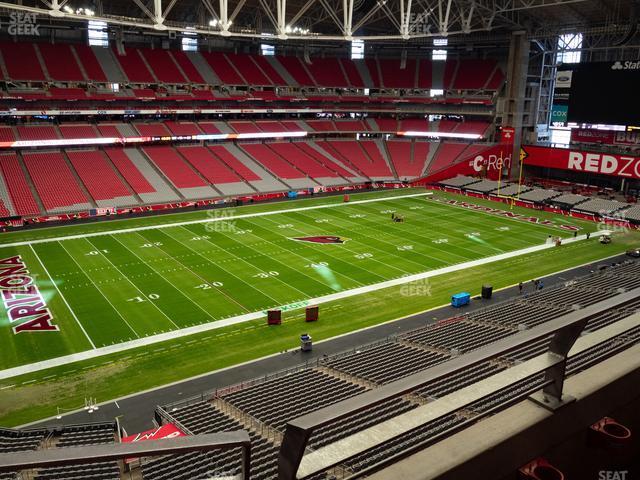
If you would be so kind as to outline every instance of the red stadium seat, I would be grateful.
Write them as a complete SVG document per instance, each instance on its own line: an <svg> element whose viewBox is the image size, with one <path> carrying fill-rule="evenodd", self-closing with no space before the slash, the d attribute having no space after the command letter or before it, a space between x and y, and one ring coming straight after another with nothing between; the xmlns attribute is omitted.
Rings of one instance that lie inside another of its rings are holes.
<svg viewBox="0 0 640 480"><path fill-rule="evenodd" d="M237 183L243 180L235 173L210 150L205 147L197 146L190 146L188 147L176 147L179 153L212 184Z"/></svg>
<svg viewBox="0 0 640 480"><path fill-rule="evenodd" d="M307 71L298 57L286 57L278 56L280 57L275 57L279 63L283 66L292 78L301 86L314 86L316 84Z"/></svg>
<svg viewBox="0 0 640 480"><path fill-rule="evenodd" d="M164 174L173 184L177 188L187 188L202 187L207 185L194 171L177 152L174 148L167 146L149 146L142 149L147 156Z"/></svg>
<svg viewBox="0 0 640 480"><path fill-rule="evenodd" d="M236 69L249 85L260 86L270 86L274 83L267 77L250 57L250 56L242 54L227 53L226 56L228 60Z"/></svg>
<svg viewBox="0 0 640 480"><path fill-rule="evenodd" d="M158 80L162 82L177 84L185 83L186 79L182 74L173 60L168 51L161 49L140 49L140 52L146 60L148 65L152 70Z"/></svg>
<svg viewBox="0 0 640 480"><path fill-rule="evenodd" d="M202 131L198 127L196 123L192 122L181 122L165 121L164 123L166 127L170 130L172 134L177 135L195 135L202 134Z"/></svg>
<svg viewBox="0 0 640 480"><path fill-rule="evenodd" d="M124 197L132 195L129 189L125 186L101 151L93 150L86 150L84 151L75 150L65 152L83 183L94 200L110 200L119 197Z"/></svg>
<svg viewBox="0 0 640 480"><path fill-rule="evenodd" d="M58 139L59 137L55 127L47 125L40 126L18 126L17 128L18 134L21 140L41 140Z"/></svg>
<svg viewBox="0 0 640 480"><path fill-rule="evenodd" d="M63 81L84 81L85 79L73 53L70 45L66 44L54 44L42 43L37 45L38 50L39 49L50 78L54 80Z"/></svg>
<svg viewBox="0 0 640 480"><path fill-rule="evenodd" d="M248 144L239 144L239 146L260 164L273 173L276 177L284 179L293 179L304 178L304 175L266 145L260 143L252 144L246 143Z"/></svg>
<svg viewBox="0 0 640 480"><path fill-rule="evenodd" d="M89 200L84 194L61 152L24 152L22 157L44 206L46 210L51 211L88 205Z"/></svg>
<svg viewBox="0 0 640 480"><path fill-rule="evenodd" d="M114 165L133 190L138 194L156 193L156 191L140 171L129 158L124 150L120 148L106 148L105 152Z"/></svg>
<svg viewBox="0 0 640 480"><path fill-rule="evenodd" d="M222 84L231 85L246 85L246 81L241 77L227 58L223 52L202 52L201 54L221 81Z"/></svg>
<svg viewBox="0 0 640 480"><path fill-rule="evenodd" d="M306 67L316 81L318 86L329 87L343 87L348 85L349 83L345 77L338 61L336 58L313 58L311 64L305 64Z"/></svg>
<svg viewBox="0 0 640 480"><path fill-rule="evenodd" d="M100 136L94 129L92 125L60 125L59 128L63 138L71 139L90 138L95 138Z"/></svg>
<svg viewBox="0 0 640 480"><path fill-rule="evenodd" d="M155 79L145 64L137 49L129 48L125 50L125 55L119 55L116 49L113 49L113 53L124 73L130 82L141 83L155 83Z"/></svg>
<svg viewBox="0 0 640 480"><path fill-rule="evenodd" d="M175 50L170 52L170 54L174 59L181 69L184 74L187 78L189 82L197 84L202 84L206 83L196 68L188 57L186 53L180 50Z"/></svg>
<svg viewBox="0 0 640 480"><path fill-rule="evenodd" d="M15 153L9 153L0 155L0 166L7 185L11 199L18 215L36 215L40 214L40 210L31 190L26 176L18 158Z"/></svg>
<svg viewBox="0 0 640 480"><path fill-rule="evenodd" d="M271 143L265 144L269 147L282 158L287 160L296 167L310 177L317 178L335 177L338 175L319 163L312 157L308 156L304 151L298 148L294 143L287 142L285 143Z"/></svg>
<svg viewBox="0 0 640 480"><path fill-rule="evenodd" d="M9 78L15 80L22 80L45 81L46 78L35 50L34 44L19 42L17 43L0 43L0 51L2 54Z"/></svg>
<svg viewBox="0 0 640 480"><path fill-rule="evenodd" d="M73 45L73 48L76 52L84 70L89 80L100 82L106 82L107 78L91 47L85 45L81 45Z"/></svg>
<svg viewBox="0 0 640 480"><path fill-rule="evenodd" d="M211 152L222 161L234 172L247 181L258 181L262 179L257 174L247 167L224 147L223 145L213 145L208 147Z"/></svg>
<svg viewBox="0 0 640 480"><path fill-rule="evenodd" d="M466 148L468 144L459 143L441 142L438 147L434 157L429 168L429 173L434 173L455 163L458 158Z"/></svg>

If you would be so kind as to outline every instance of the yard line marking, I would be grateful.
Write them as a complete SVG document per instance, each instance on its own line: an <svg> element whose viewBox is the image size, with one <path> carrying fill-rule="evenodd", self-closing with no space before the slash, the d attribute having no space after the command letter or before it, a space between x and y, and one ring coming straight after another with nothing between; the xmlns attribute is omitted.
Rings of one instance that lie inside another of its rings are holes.
<svg viewBox="0 0 640 480"><path fill-rule="evenodd" d="M118 271L120 275L127 279L127 280L143 297L147 298L147 294L141 291L139 287L126 276L102 251L89 240L87 240L93 247L98 250L103 257ZM167 283L171 285L170 283L165 280L163 276L149 265L147 264L115 237L112 237L115 241L121 245L140 260L158 275ZM154 302L150 301L151 305L152 305L171 323L177 328L181 328ZM180 293L178 289L174 286L173 288ZM195 304L201 309L199 305ZM211 316L207 314L211 319ZM191 299L188 300L192 301Z"/></svg>
<svg viewBox="0 0 640 480"><path fill-rule="evenodd" d="M195 250L179 239L167 232L160 232L163 234L184 246L186 248L190 250L210 264L216 266L220 269L236 279L249 288L257 291L274 301L277 301L268 295L242 279L230 271L221 266L219 263L214 263L202 254ZM232 296L224 292L221 288L215 287L218 291L238 305L245 311L251 311ZM194 233L181 226L185 230L192 234ZM215 245L210 240L206 239L207 242ZM205 263L200 265L204 267ZM208 283L205 279L205 283Z"/></svg>
<svg viewBox="0 0 640 480"><path fill-rule="evenodd" d="M49 273L47 269L32 245L29 246L36 258L49 278L69 311L77 323L89 342L93 349L98 349L77 317L75 313L71 308L66 299L62 294L56 283L53 278Z"/></svg>
<svg viewBox="0 0 640 480"><path fill-rule="evenodd" d="M405 270L386 263L378 260L374 257L369 259L384 266L385 268L389 269L393 269L399 272L403 275L407 275L410 273ZM345 244L341 245L344 250L351 252L356 255L362 253L348 247L347 243L343 243ZM371 248L383 253L386 256L390 256L393 254L380 249L373 246L368 246ZM292 230L300 232L300 233L305 236L309 234L297 228L292 228ZM272 219L264 219L272 223L275 223ZM312 218L311 216L307 218Z"/></svg>
<svg viewBox="0 0 640 480"><path fill-rule="evenodd" d="M298 248L288 248L288 246L278 246L277 241L271 241L267 240L264 242L276 246L280 251L294 255L302 259L306 262L312 263L316 263L317 261L312 260L308 257L295 253ZM341 272L334 272L334 273L351 281L358 285L363 285L361 282ZM340 262L348 263L347 259L342 259L327 252L329 251L324 251L323 254ZM324 282L320 282L312 277L301 271L299 272L318 283L333 288ZM264 227L252 221L248 221L249 224L259 228L265 229L268 227ZM258 238L264 238L254 233L250 234ZM289 241L288 237L283 236L283 241ZM381 278L385 278L374 273L372 274ZM276 223L269 219L265 219L271 222Z"/></svg>
<svg viewBox="0 0 640 480"><path fill-rule="evenodd" d="M136 336L136 337L140 338L140 335L136 331L122 315L119 310L115 307L107 296L99 288L95 283L91 277L85 272L83 268L71 254L64 245L60 241L58 243L79 268L82 273L87 277L96 289L102 296L111 306L118 315Z"/></svg>
<svg viewBox="0 0 640 480"><path fill-rule="evenodd" d="M13 385L9 385L1 387L0 386L0 390L10 389L11 388L15 387L15 384L11 384Z"/></svg>
<svg viewBox="0 0 640 480"><path fill-rule="evenodd" d="M274 258L270 258L261 253L250 245L245 244L244 247L258 253L257 257L264 257L285 267L290 270L296 270ZM282 280L278 277L273 277L274 279L290 288L292 288L305 296L309 295L305 292L300 290L293 285ZM260 268L247 261L243 258L232 253L234 257L242 261L254 269L259 273L263 271ZM295 272L300 273L310 279L314 283L325 285L325 284L314 279L303 272L297 271ZM277 304L279 303L277 300L258 288L253 287L272 300ZM229 239L232 241L238 242L223 232L216 232ZM259 238L256 234L251 233L250 235ZM183 227L182 228L187 231L192 232L192 231ZM208 242L213 243L209 239ZM293 252L289 252L296 256Z"/></svg>
<svg viewBox="0 0 640 480"><path fill-rule="evenodd" d="M11 368L0 371L0 380L9 378L71 363L96 358L102 356L179 338L263 318L265 314L261 311L251 313L164 333L90 350ZM399 285L436 276L455 272L528 254L556 248L554 244L546 243L514 251L461 263L442 268L397 278L374 284L334 293L311 299L299 308L311 304L320 304L364 294ZM585 240L587 235L580 235L572 238L563 240L562 244L569 244ZM602 235L602 230L591 233L592 238ZM149 352L140 352L136 357L145 356ZM242 333L241 329L235 333Z"/></svg>
<svg viewBox="0 0 640 480"><path fill-rule="evenodd" d="M74 239L117 234L181 226L194 224L209 223L220 221L227 221L238 219L273 215L293 212L328 208L345 207L352 205L384 201L392 199L403 198L421 197L433 195L433 192L424 192L424 193L390 196L364 200L356 200L345 203L326 204L264 212L260 212L231 216L227 216L155 225L151 225L99 232L94 232L82 234L57 237L52 237L27 241L0 244L0 248L20 246Z"/></svg>
<svg viewBox="0 0 640 480"><path fill-rule="evenodd" d="M361 225L359 223L349 219L340 217L332 213L334 219L338 222L346 223L349 225L353 225L353 227L345 226L350 230L358 228L376 231L376 229L371 226ZM421 253L414 249L415 254L425 257L432 261L436 261L444 266L448 265L451 263L429 255ZM396 257L398 252L391 251L391 252L369 244L370 247L380 252L385 256L391 256ZM420 268L424 268L424 264L403 256L401 257L397 257L402 259L402 261L409 262L419 266ZM396 249L397 245L378 237L373 239L376 241L390 246ZM309 215L301 214L303 217L313 219ZM363 236L368 239L373 237L367 235ZM403 271L403 275L411 272ZM404 234L405 232L401 230L398 230ZM396 270L403 270L396 268ZM296 230L300 231L302 230L296 229ZM469 260L466 257L465 260Z"/></svg>
<svg viewBox="0 0 640 480"><path fill-rule="evenodd" d="M185 298L192 303L208 317L215 321L215 318L200 305L200 303L195 300L189 295L176 287L173 283L169 282L162 274L162 272L157 270L131 249L124 243L113 236L111 237L141 261L143 265L147 266L160 277L163 281L169 285ZM156 247L158 248L167 255L167 258L177 263L202 280L207 281L201 277L180 262L176 260L165 250L160 247ZM139 236L144 240L148 241L145 237L137 233L135 234ZM172 320L172 323L178 328L182 328L177 325ZM177 272L177 269L172 270Z"/></svg>

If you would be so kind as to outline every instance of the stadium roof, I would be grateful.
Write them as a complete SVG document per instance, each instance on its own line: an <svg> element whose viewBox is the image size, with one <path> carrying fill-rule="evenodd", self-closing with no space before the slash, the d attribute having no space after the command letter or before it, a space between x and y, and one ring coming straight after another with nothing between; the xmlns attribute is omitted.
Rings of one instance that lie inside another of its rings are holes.
<svg viewBox="0 0 640 480"><path fill-rule="evenodd" d="M344 41L359 38L371 41L425 40L433 37L465 35L464 39L470 39L469 34L502 34L516 30L524 30L533 35L574 28L599 30L603 33L618 34L623 38L637 20L638 8L633 7L637 0L217 0L11 0L0 3L0 8L28 11L64 22L94 19L154 33L172 31L182 34L188 28L205 35L272 40L307 40L311 39Z"/></svg>

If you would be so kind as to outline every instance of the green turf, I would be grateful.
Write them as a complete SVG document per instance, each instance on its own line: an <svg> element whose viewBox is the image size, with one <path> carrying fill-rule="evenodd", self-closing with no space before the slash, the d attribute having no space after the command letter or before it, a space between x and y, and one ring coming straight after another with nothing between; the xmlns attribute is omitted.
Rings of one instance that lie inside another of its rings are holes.
<svg viewBox="0 0 640 480"><path fill-rule="evenodd" d="M5 313L0 316L2 341L9 346L0 353L1 369L165 332L292 303L366 285L543 243L550 234L568 236L573 234L553 226L544 226L455 207L423 197L413 197L362 204L346 204L331 208L298 211L215 222L190 224L59 240L0 249L2 258L20 254L32 273L37 273L39 286L49 301L59 331L14 334ZM316 235L334 235L349 239L342 245L312 244L291 239ZM406 215L405 223L390 222L392 210Z"/></svg>
<svg viewBox="0 0 640 480"><path fill-rule="evenodd" d="M62 330L58 333L8 335L11 329L3 328L2 368L90 348L90 343L46 276L34 253L40 258L91 339L97 346L268 307L425 270L544 242L548 234L572 235L563 231L458 208L418 198L289 213L237 220L234 228L224 231L210 231L200 224L61 241L0 250L21 253L32 272L44 275L37 279ZM298 310L287 314L283 326L269 328L260 320L168 341L155 345L0 381L0 424L13 425L55 414L55 407L70 408L79 406L87 395L105 400L294 347L301 329L308 330L317 339L323 339L444 304L452 292L462 290L476 291L487 279L497 288L618 253L638 241L636 233L618 234L613 245L602 246L591 240L431 278L427 293L407 296L400 286L323 304L321 321L312 325L303 323ZM291 241L290 236L334 234L351 238L345 245L316 245ZM100 224L31 232L32 239L94 231ZM335 202L340 198L236 209L237 214ZM595 231L595 224L535 211L537 216ZM405 224L393 224L388 219L391 208L407 216ZM496 203L475 199L464 199L474 203L509 209ZM221 287L196 288L210 282L223 282ZM333 276L328 277L319 262L326 262ZM531 210L514 208L514 212L532 214ZM465 197L437 194L442 199ZM122 229L133 226L129 221L122 221ZM183 221L183 215L170 216L175 221ZM470 238L464 235L476 232L481 235ZM448 243L432 243L447 237ZM135 225L144 225L144 220L134 220Z"/></svg>

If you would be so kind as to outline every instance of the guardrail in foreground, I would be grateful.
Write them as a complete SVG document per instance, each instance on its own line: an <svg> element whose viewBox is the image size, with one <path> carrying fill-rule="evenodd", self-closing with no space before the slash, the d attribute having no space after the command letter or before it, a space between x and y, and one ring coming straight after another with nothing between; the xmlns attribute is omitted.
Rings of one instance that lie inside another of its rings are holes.
<svg viewBox="0 0 640 480"><path fill-rule="evenodd" d="M475 402L537 374L544 373L543 391L531 396L533 400L552 410L572 400L563 394L567 356L590 319L613 308L617 308L640 296L640 287L580 310L568 314L449 361L295 419L287 424L279 455L279 480L291 480L302 479L334 467L372 448L429 422L440 419ZM311 434L318 429L413 391L427 384L455 374L463 370L504 355L516 349L541 339L552 337L547 352L490 377L405 413L356 433L319 449L305 454ZM595 342L601 342L620 334L620 328L632 328L638 324L640 315L631 317L631 322L618 322L581 339L581 352Z"/></svg>
<svg viewBox="0 0 640 480"><path fill-rule="evenodd" d="M136 458L154 456L162 456L172 454L182 454L194 451L204 452L237 448L242 448L242 466L240 476L245 480L249 480L250 475L251 442L248 432L239 429L239 431L189 436L145 442L99 445L71 448L57 448L34 451L7 453L0 454L0 472L8 472L43 467L51 467L93 463L119 460L132 457Z"/></svg>

